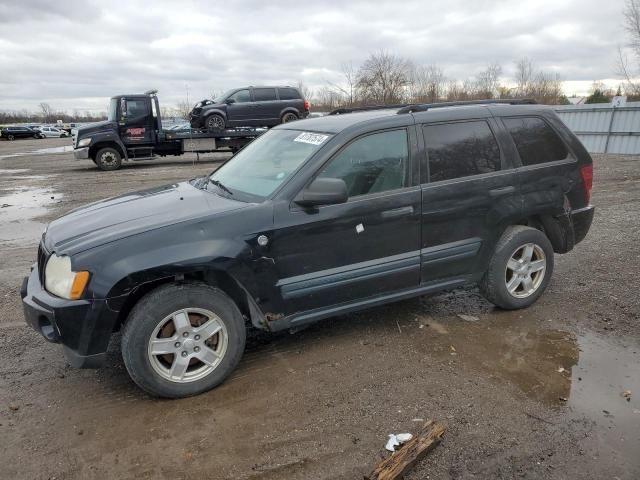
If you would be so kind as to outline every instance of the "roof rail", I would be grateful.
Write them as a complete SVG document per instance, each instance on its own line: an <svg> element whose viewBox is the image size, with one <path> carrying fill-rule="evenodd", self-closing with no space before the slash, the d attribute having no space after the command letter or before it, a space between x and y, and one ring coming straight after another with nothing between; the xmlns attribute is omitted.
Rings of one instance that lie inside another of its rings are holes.
<svg viewBox="0 0 640 480"><path fill-rule="evenodd" d="M377 110L382 109L389 109L402 108L407 107L413 104L393 104L391 105L375 105L359 107L348 107L338 108L331 111L328 115L337 115L344 114L361 111Z"/></svg>
<svg viewBox="0 0 640 480"><path fill-rule="evenodd" d="M460 101L424 104L409 104L399 109L397 113L400 114L427 111L434 108L440 108L457 106L472 105L498 104L519 105L525 105L538 104L534 99L488 99L486 100L478 100Z"/></svg>

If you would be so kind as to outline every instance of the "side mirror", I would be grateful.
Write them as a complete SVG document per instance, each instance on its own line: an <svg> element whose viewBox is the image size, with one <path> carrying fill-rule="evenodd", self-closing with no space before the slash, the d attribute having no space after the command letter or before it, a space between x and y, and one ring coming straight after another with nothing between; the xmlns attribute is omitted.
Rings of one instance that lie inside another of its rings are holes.
<svg viewBox="0 0 640 480"><path fill-rule="evenodd" d="M294 202L304 207L311 207L325 205L345 203L348 199L348 193L346 184L343 179L333 178L316 178L311 184L299 193Z"/></svg>
<svg viewBox="0 0 640 480"><path fill-rule="evenodd" d="M235 103L235 99L231 98L229 98L225 100L226 105L227 104L231 104Z"/></svg>

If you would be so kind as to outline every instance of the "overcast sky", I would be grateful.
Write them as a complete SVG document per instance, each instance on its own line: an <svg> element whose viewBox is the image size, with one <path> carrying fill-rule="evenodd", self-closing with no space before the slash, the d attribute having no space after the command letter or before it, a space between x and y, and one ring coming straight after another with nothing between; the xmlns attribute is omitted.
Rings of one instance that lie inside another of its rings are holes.
<svg viewBox="0 0 640 480"><path fill-rule="evenodd" d="M35 109L42 100L56 109L104 110L109 96L122 93L137 93L156 87L162 103L170 105L187 96L191 104L221 89L252 84L294 83L300 80L312 87L322 86L327 80L339 81L340 64L351 60L356 66L372 51L383 49L409 58L417 64L438 64L449 78L469 78L493 61L502 64L504 77L511 76L515 60L528 55L540 68L560 74L567 94L586 92L594 79L616 79L616 48L625 42L622 20L623 0L479 0L361 1L239 0L234 2L169 0L136 1L48 0L0 0L0 110Z"/></svg>

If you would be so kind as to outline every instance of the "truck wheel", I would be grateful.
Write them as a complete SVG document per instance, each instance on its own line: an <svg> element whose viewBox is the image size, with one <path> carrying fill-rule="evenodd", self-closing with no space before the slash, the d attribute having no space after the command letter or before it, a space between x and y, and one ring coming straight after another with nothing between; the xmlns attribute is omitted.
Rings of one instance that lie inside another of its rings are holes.
<svg viewBox="0 0 640 480"><path fill-rule="evenodd" d="M122 342L122 354L126 368L134 382L148 393L161 397L178 398L198 394L211 389L223 382L239 363L245 347L246 333L244 320L236 305L223 291L204 284L172 284L157 288L141 299L132 310L123 329Z"/></svg>
<svg viewBox="0 0 640 480"><path fill-rule="evenodd" d="M211 114L206 120L206 129L210 131L215 130L223 130L225 127L225 121L222 116L215 114Z"/></svg>
<svg viewBox="0 0 640 480"><path fill-rule="evenodd" d="M289 112L283 115L281 119L281 123L287 123L293 121L298 120L298 116L295 113Z"/></svg>
<svg viewBox="0 0 640 480"><path fill-rule="evenodd" d="M534 228L523 226L514 226L507 229L498 242L487 271L480 284L480 288L484 296L491 302L504 309L518 309L530 306L542 295L549 283L554 268L554 254L552 245L544 233Z"/></svg>
<svg viewBox="0 0 640 480"><path fill-rule="evenodd" d="M120 168L122 163L122 159L120 153L116 149L109 147L99 150L95 158L95 162L99 169L106 171L116 170Z"/></svg>

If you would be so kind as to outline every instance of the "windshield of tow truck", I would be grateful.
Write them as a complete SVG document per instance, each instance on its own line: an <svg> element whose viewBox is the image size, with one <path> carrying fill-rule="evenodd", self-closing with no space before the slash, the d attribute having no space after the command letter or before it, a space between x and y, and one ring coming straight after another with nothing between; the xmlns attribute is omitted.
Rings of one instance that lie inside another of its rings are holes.
<svg viewBox="0 0 640 480"><path fill-rule="evenodd" d="M110 101L108 111L108 120L111 121L117 121L117 108L118 102L117 98L111 98Z"/></svg>

